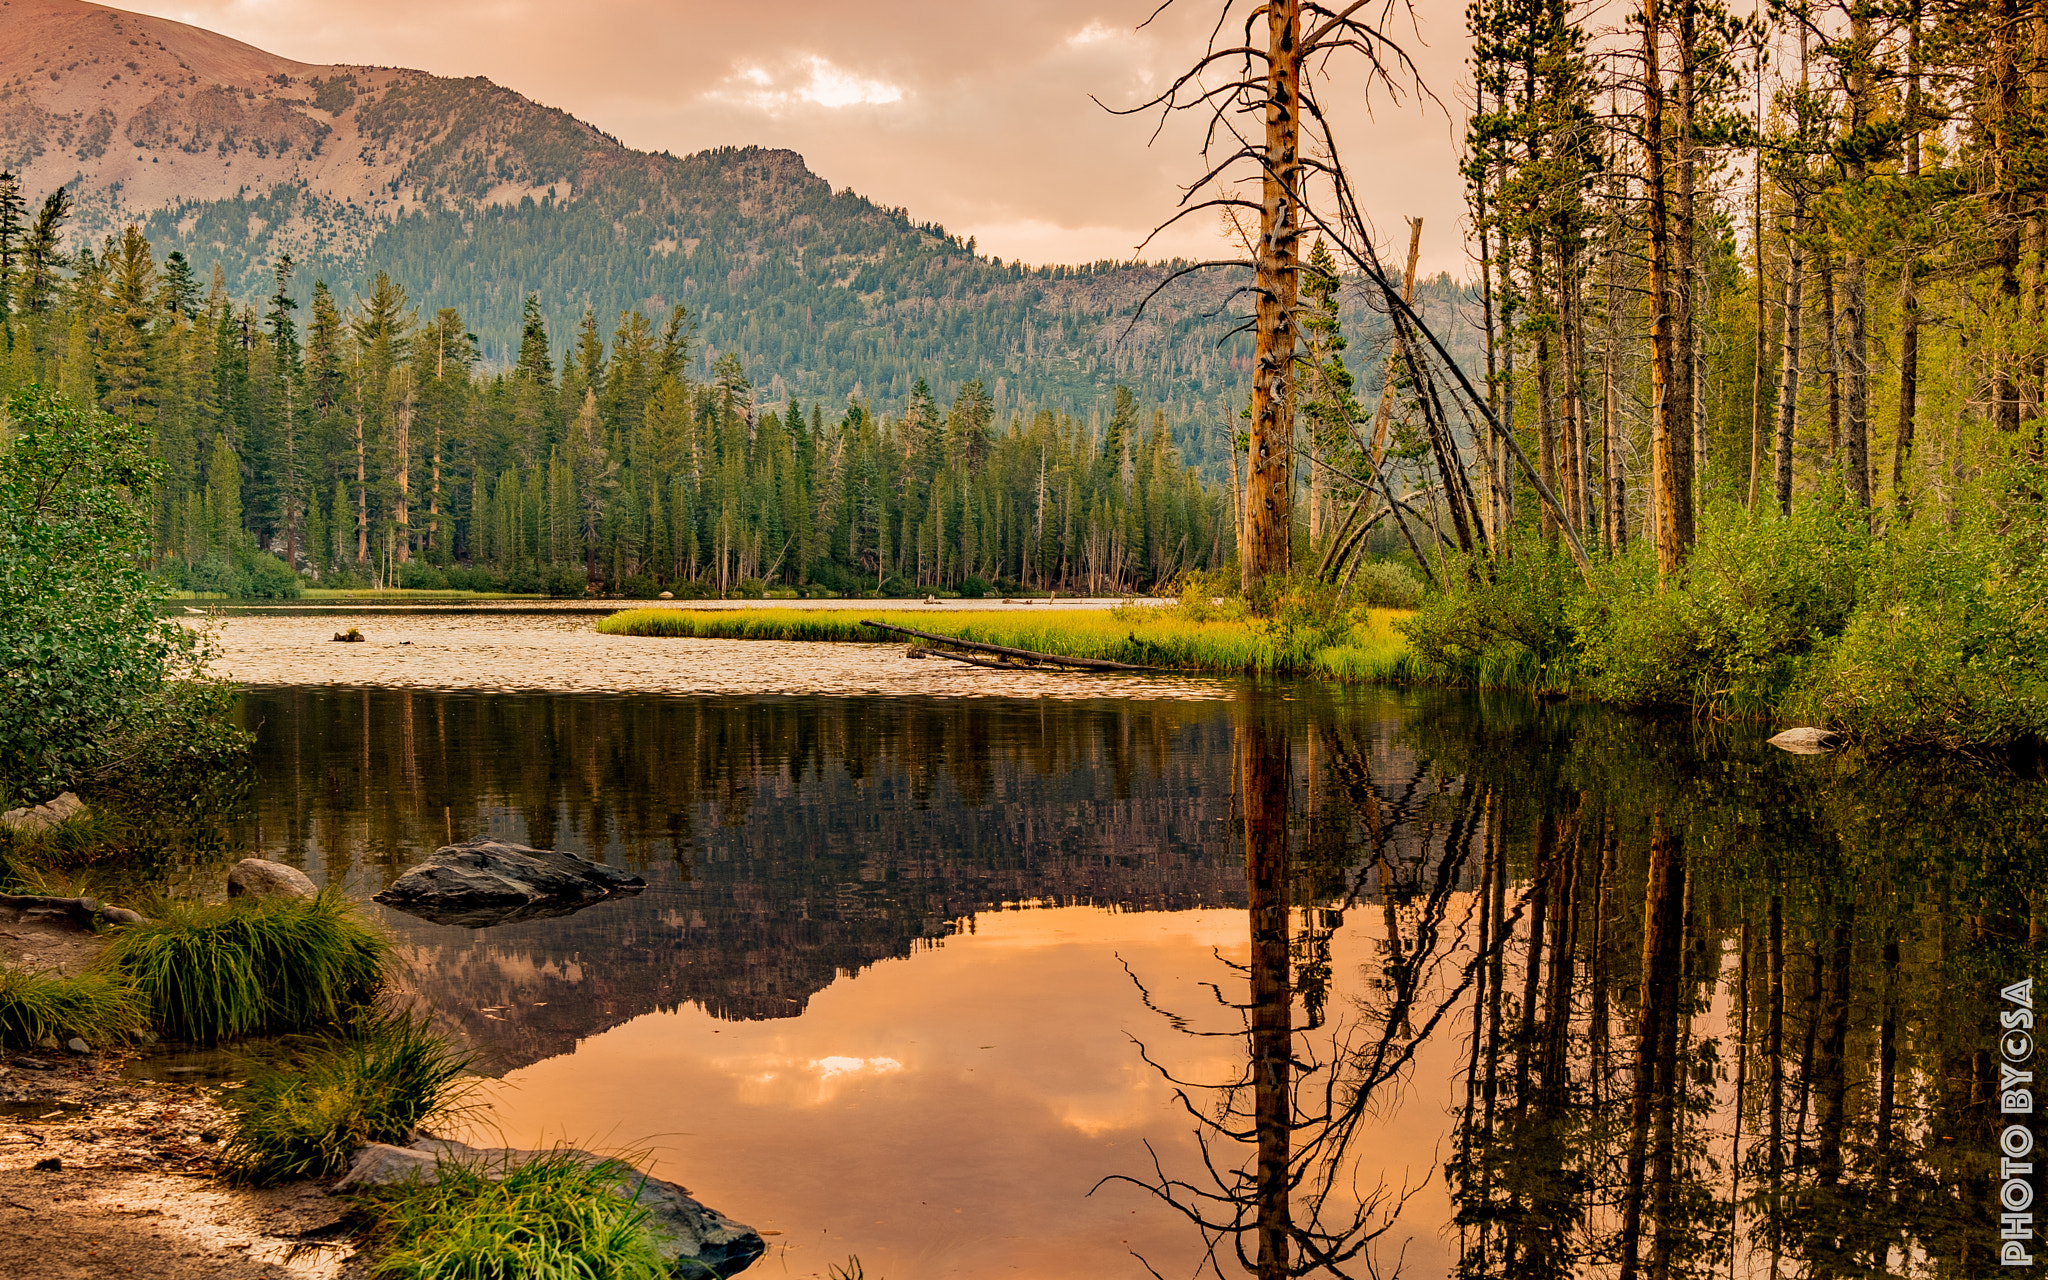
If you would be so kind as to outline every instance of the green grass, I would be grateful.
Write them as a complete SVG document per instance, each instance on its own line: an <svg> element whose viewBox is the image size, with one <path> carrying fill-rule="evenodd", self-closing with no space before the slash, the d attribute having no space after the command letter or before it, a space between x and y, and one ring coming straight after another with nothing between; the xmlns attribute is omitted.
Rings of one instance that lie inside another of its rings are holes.
<svg viewBox="0 0 2048 1280"><path fill-rule="evenodd" d="M479 1167L448 1161L440 1163L434 1184L410 1181L356 1196L358 1207L369 1216L373 1276L398 1280L666 1280L672 1273L645 1227L648 1213L628 1199L636 1174L624 1161L605 1161L587 1168L574 1153L545 1154L496 1178Z"/></svg>
<svg viewBox="0 0 2048 1280"><path fill-rule="evenodd" d="M144 1029L147 1021L147 1006L135 988L105 973L92 973L70 978L0 966L0 1044L19 1049L35 1048L48 1036L62 1041L76 1035L95 1047L127 1038Z"/></svg>
<svg viewBox="0 0 2048 1280"><path fill-rule="evenodd" d="M425 1019L402 1013L365 1016L345 1035L299 1063L260 1070L228 1098L234 1126L222 1150L224 1170L230 1180L255 1187L343 1172L353 1152L369 1142L405 1144L425 1122L460 1110L470 1082L465 1077L470 1060L427 1029Z"/></svg>
<svg viewBox="0 0 2048 1280"><path fill-rule="evenodd" d="M308 588L304 589L299 599L303 601L317 600L419 602L459 602L481 600L521 600L548 599L546 595L497 592L476 592L455 589L395 588L372 589L332 588Z"/></svg>
<svg viewBox="0 0 2048 1280"><path fill-rule="evenodd" d="M98 964L105 972L135 985L146 1002L153 1023L166 1038L209 1043L250 1034L297 1030L342 1019L372 997L381 983L386 942L362 924L347 901L331 891L310 902L295 899L237 900L217 905L165 903L152 909L155 921L116 929Z"/></svg>
<svg viewBox="0 0 2048 1280"><path fill-rule="evenodd" d="M866 619L961 639L1053 654L1220 674L1276 674L1295 669L1286 644L1253 620L1228 618L1193 621L1171 609L1139 609L955 611L749 609L735 610L635 609L611 615L598 622L598 631L612 635L809 641L903 641L862 625ZM1345 654L1327 673L1334 676L1387 664L1405 644L1390 626L1397 610L1367 610L1347 645L1316 655L1314 670L1324 671L1323 654Z"/></svg>

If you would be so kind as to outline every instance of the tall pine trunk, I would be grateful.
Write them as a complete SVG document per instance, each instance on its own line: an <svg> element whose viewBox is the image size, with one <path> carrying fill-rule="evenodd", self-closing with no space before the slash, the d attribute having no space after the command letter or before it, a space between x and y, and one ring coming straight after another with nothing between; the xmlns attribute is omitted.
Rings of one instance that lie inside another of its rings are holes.
<svg viewBox="0 0 2048 1280"><path fill-rule="evenodd" d="M1273 0L1267 7L1267 56L1260 233L1255 262L1255 348L1247 486L1247 543L1241 555L1242 583L1248 596L1268 577L1287 573L1291 526L1291 452L1294 435L1294 363L1296 355L1300 178L1299 159L1299 0Z"/></svg>

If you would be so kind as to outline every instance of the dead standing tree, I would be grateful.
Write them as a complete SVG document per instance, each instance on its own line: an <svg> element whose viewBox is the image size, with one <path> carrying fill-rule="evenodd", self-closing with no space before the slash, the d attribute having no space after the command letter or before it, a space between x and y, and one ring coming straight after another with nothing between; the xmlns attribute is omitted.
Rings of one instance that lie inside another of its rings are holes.
<svg viewBox="0 0 2048 1280"><path fill-rule="evenodd" d="M1364 62L1363 82L1346 81L1351 97L1429 95L1411 58L1385 30L1395 15L1408 12L1408 0L1363 0L1341 5L1307 0L1220 0L1205 52L1163 92L1114 114L1158 113L1161 129L1174 112L1196 112L1202 119L1205 170L1154 235L1190 216L1221 209L1235 217L1256 209L1260 228L1250 258L1198 261L1166 275L1146 301L1184 274L1213 267L1251 269L1254 314L1229 333L1252 331L1256 345L1240 565L1247 595L1289 568L1295 380L1300 351L1298 322L1301 237L1313 229L1330 241L1378 297L1394 328L1404 382L1420 413L1462 550L1485 552L1485 524L1444 404L1443 385L1466 417L1501 441L1559 524L1583 572L1591 565L1551 489L1381 263L1361 209L1345 174L1331 122L1317 100L1316 81L1331 79L1335 58L1346 53ZM1360 548L1364 540L1353 536L1379 499L1398 506L1385 472L1368 461L1358 500L1341 524L1337 542ZM1324 563L1321 573L1335 577L1346 566ZM1177 2L1163 0L1145 26ZM1260 198L1251 200L1245 191L1255 179ZM1223 34L1240 30L1243 38L1227 44Z"/></svg>

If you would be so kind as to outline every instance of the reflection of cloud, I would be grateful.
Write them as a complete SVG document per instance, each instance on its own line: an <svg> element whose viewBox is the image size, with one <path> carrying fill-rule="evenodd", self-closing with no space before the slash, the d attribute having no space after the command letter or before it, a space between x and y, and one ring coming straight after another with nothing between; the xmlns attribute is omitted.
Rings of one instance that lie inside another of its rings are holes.
<svg viewBox="0 0 2048 1280"><path fill-rule="evenodd" d="M886 81L864 77L841 68L820 56L808 55L779 77L758 64L739 65L723 87L706 93L707 97L777 113L801 102L832 109L858 105L886 105L901 101L904 95L901 87Z"/></svg>
<svg viewBox="0 0 2048 1280"><path fill-rule="evenodd" d="M865 1058L842 1056L830 1056L810 1062L811 1069L820 1071L823 1079L830 1079L836 1076L863 1073L883 1074L902 1070L902 1064L897 1059L886 1057Z"/></svg>

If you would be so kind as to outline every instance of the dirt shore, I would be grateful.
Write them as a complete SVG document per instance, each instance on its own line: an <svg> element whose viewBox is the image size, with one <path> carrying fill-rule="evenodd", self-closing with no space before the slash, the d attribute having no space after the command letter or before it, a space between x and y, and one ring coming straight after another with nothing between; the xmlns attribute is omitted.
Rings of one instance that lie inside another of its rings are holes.
<svg viewBox="0 0 2048 1280"><path fill-rule="evenodd" d="M122 1078L119 1067L133 1054L95 1048L92 1054L0 1052L0 1277L45 1280L147 1277L153 1280L351 1280L368 1274L338 1230L346 1207L314 1183L258 1192L230 1187L215 1178L217 1145L228 1128L216 1096L203 1088ZM65 919L8 911L0 914L0 956L7 964L74 975L88 965L100 949L97 935Z"/></svg>

